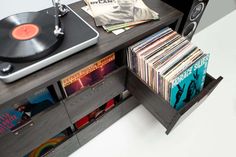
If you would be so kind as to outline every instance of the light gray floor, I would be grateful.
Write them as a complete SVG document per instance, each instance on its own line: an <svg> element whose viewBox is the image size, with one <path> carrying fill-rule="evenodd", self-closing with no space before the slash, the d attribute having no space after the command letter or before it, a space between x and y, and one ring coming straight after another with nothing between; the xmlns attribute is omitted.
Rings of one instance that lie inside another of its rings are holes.
<svg viewBox="0 0 236 157"><path fill-rule="evenodd" d="M71 157L90 157L94 156L99 157L180 157L236 157L235 145L236 141L236 55L236 49L235 51L236 41L235 39L236 35L236 11L233 12L209 27L200 32L193 38L193 42L205 51L210 53L211 55L208 72L215 77L224 76L224 80L197 110L196 110L169 135L165 135L165 130L157 120L141 105L88 143L70 156Z"/></svg>

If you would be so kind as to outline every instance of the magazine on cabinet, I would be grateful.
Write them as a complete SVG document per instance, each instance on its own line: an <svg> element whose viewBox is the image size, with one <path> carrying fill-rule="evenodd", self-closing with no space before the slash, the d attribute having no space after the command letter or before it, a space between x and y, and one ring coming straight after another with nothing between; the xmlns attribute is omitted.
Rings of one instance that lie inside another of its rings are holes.
<svg viewBox="0 0 236 157"><path fill-rule="evenodd" d="M150 20L154 19L159 19L158 13L150 9L144 4L142 0L85 0L86 3L89 7L94 18L96 25L96 26L100 26L116 24L132 22L137 21Z"/></svg>

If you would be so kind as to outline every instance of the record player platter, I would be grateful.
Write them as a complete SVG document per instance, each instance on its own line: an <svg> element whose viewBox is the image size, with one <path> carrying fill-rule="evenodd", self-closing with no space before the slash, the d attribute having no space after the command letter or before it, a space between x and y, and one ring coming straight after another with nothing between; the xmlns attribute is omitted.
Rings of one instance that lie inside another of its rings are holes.
<svg viewBox="0 0 236 157"><path fill-rule="evenodd" d="M28 12L26 13L22 13L10 16L0 21L0 35L1 33L0 42L0 60L10 62L25 62L34 60L39 59L48 55L58 47L64 36L56 37L54 33L55 23L55 18L51 15L49 15L43 12Z"/></svg>
<svg viewBox="0 0 236 157"><path fill-rule="evenodd" d="M69 12L59 20L63 25L63 31L64 35L60 36L55 36L55 17L54 19L55 12L54 8L46 9L38 12L22 13L10 16L0 21L0 79L7 83L9 83L21 78L43 68L47 66L82 50L97 43L99 35L97 31L93 28L86 22L68 6L64 6Z"/></svg>

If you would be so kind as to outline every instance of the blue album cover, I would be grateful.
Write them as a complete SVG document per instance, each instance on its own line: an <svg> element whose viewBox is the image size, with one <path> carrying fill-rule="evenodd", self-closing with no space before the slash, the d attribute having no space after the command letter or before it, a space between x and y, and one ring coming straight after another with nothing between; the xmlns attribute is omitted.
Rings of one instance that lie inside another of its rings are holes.
<svg viewBox="0 0 236 157"><path fill-rule="evenodd" d="M195 62L177 77L173 80L170 91L170 105L177 110L179 110L184 107L185 104L187 103L201 91L204 85L205 79L209 58L209 54L205 54Z"/></svg>
<svg viewBox="0 0 236 157"><path fill-rule="evenodd" d="M51 94L47 88L40 90L39 91L35 93L27 99L27 102L23 105L24 107L24 112L27 113L31 117L37 114L47 108L55 104L54 100Z"/></svg>
<svg viewBox="0 0 236 157"><path fill-rule="evenodd" d="M47 88L45 88L35 93L27 99L23 100L20 102L18 102L7 109L0 112L0 136L4 134L14 130L23 125L27 123L31 118L33 116L47 108L54 104L55 104L54 100L51 94Z"/></svg>

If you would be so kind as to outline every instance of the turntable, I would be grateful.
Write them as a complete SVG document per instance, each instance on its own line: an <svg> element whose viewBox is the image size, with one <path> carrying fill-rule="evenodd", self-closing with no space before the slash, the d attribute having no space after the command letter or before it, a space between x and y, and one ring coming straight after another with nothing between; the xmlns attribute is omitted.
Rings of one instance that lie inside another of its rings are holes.
<svg viewBox="0 0 236 157"><path fill-rule="evenodd" d="M87 23L69 7L56 2L54 3L54 7L37 12L32 12L22 13L10 16L0 21L0 79L7 83L9 83L28 75L47 66L97 43L99 35L98 32Z"/></svg>

